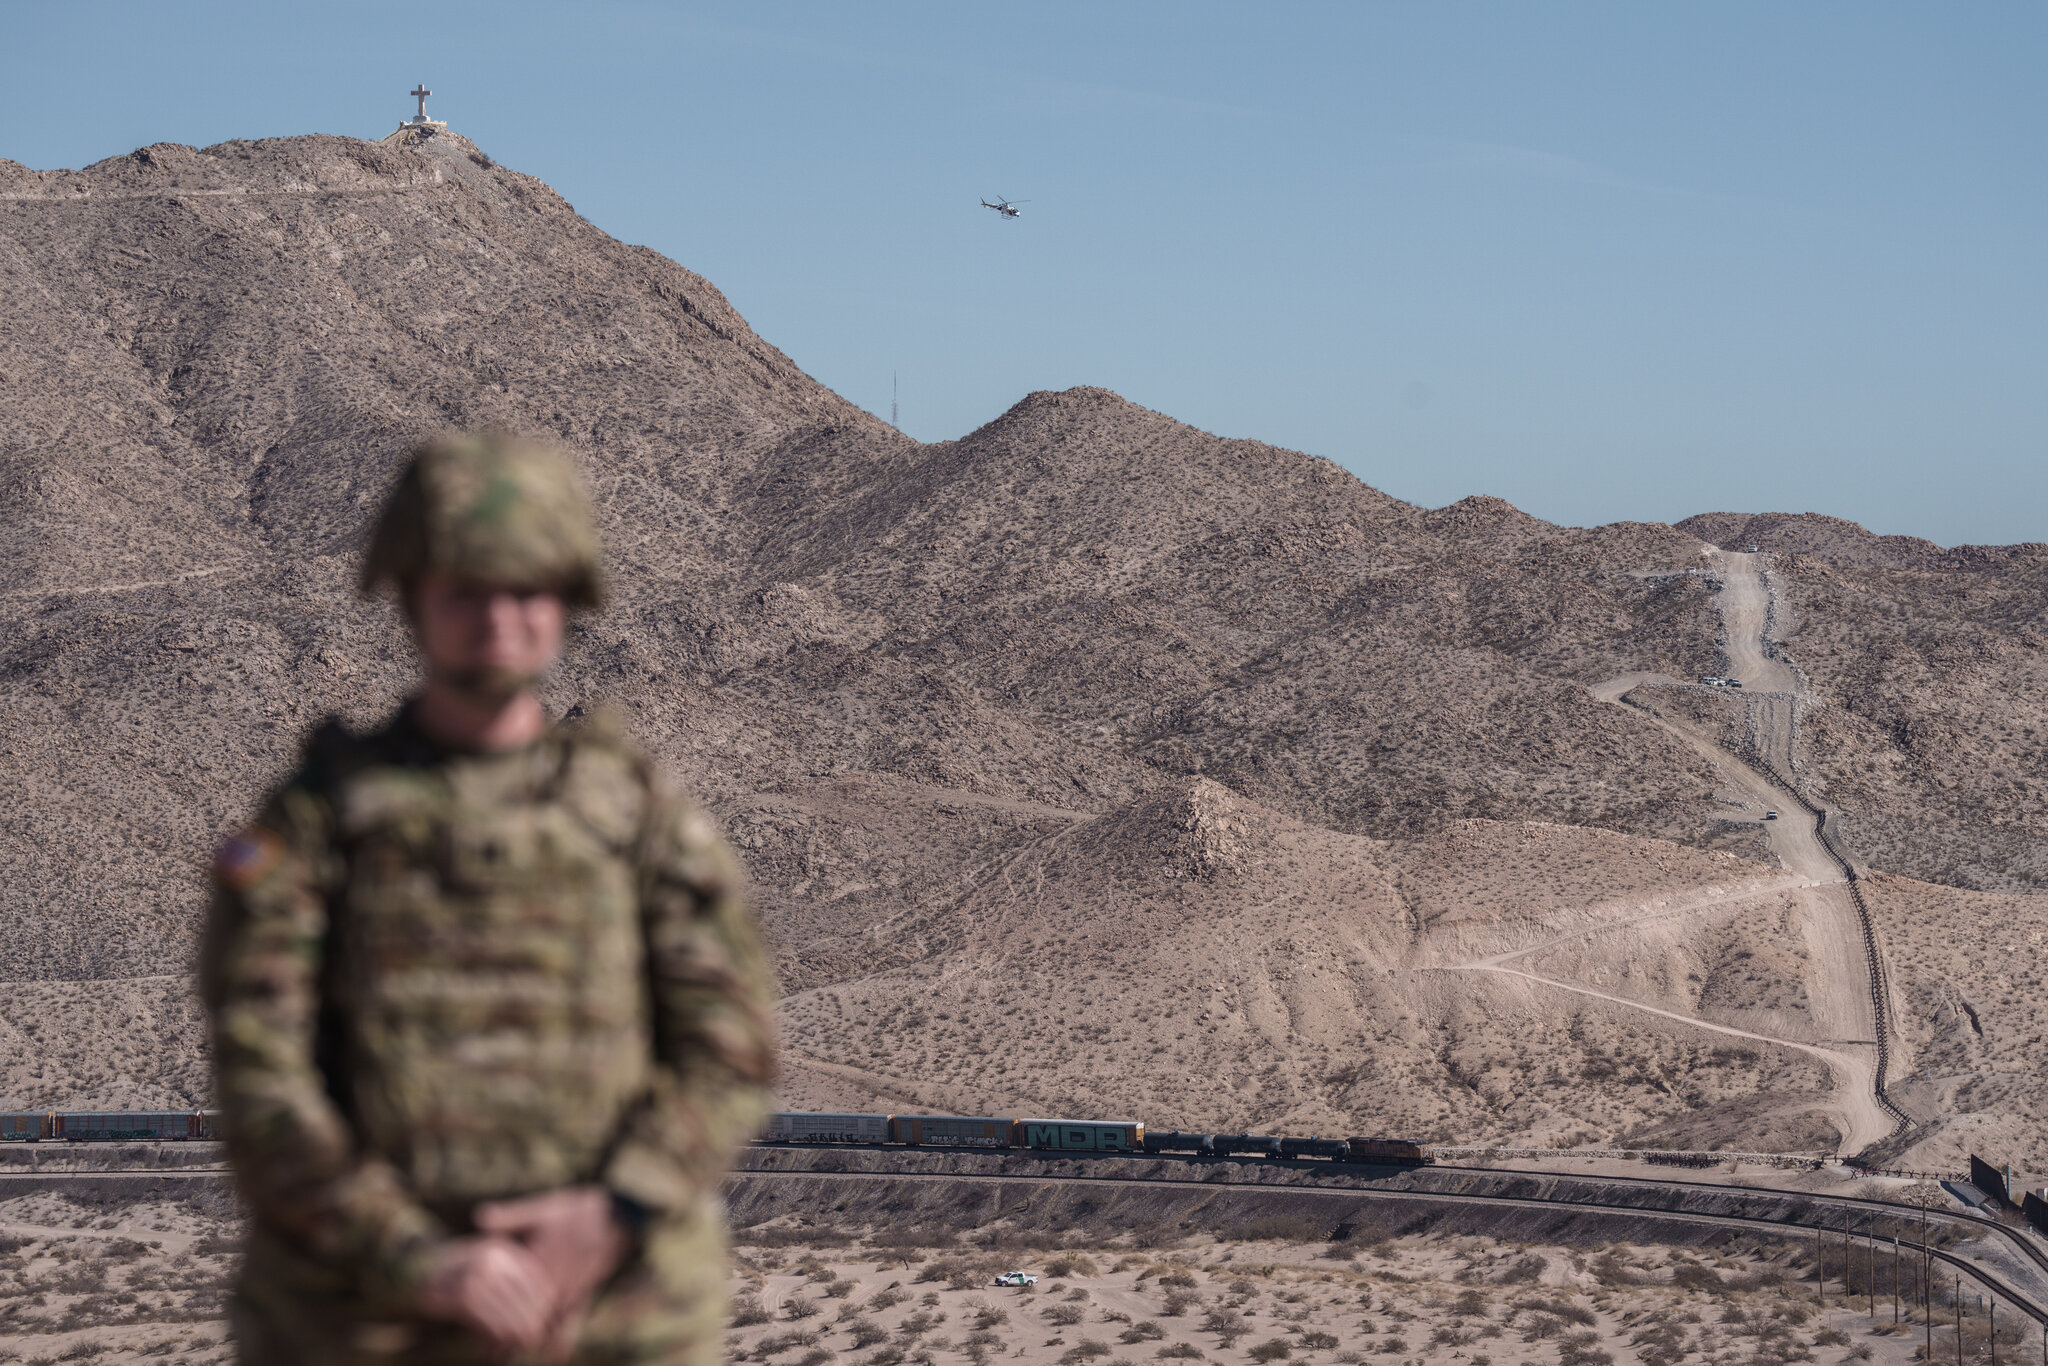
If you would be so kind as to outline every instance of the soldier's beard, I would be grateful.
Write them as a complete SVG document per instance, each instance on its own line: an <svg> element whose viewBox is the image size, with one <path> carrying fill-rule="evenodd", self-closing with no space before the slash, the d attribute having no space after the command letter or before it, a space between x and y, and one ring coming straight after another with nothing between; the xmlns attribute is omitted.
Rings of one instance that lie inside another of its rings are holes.
<svg viewBox="0 0 2048 1366"><path fill-rule="evenodd" d="M434 682L459 696L465 701L480 708L500 708L537 684L540 676L535 671L504 666L481 665L463 669L435 669L432 676Z"/></svg>

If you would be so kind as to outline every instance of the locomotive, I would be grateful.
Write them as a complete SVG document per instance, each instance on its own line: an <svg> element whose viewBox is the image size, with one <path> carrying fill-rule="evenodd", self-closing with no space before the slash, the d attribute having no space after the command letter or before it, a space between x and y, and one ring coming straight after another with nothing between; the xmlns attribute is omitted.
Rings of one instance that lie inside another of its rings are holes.
<svg viewBox="0 0 2048 1366"><path fill-rule="evenodd" d="M1108 1154L1186 1154L1205 1157L1248 1156L1401 1166L1433 1165L1438 1156L1429 1145L1406 1139L1355 1137L1348 1139L1215 1134L1149 1129L1142 1122L927 1115L856 1114L820 1112L781 1112L771 1115L759 1142L778 1143L961 1147Z"/></svg>

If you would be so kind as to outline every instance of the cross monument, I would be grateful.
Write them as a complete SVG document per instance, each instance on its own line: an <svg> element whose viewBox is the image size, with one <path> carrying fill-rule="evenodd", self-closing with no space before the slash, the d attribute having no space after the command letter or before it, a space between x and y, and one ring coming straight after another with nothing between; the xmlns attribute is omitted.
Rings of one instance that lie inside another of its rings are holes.
<svg viewBox="0 0 2048 1366"><path fill-rule="evenodd" d="M428 123L425 107L425 99L434 93L425 87L422 81L409 94L418 99L418 114L415 122L423 124Z"/></svg>

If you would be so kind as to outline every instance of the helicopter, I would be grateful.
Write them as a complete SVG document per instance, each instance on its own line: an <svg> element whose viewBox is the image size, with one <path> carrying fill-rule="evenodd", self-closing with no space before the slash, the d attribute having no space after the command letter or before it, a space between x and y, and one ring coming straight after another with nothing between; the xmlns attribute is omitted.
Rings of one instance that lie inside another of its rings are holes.
<svg viewBox="0 0 2048 1366"><path fill-rule="evenodd" d="M1013 219L1020 217L1021 212L1017 204L1031 201L1020 201L1012 202L999 195L997 203L990 203L984 199L980 201L983 207L996 211L1002 218Z"/></svg>

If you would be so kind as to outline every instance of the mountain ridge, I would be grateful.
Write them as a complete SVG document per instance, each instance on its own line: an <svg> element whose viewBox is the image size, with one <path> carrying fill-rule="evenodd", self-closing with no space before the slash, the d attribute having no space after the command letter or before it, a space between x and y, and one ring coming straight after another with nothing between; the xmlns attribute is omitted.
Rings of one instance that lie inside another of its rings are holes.
<svg viewBox="0 0 2048 1366"><path fill-rule="evenodd" d="M797 1093L853 1104L827 1003L876 998L875 963L926 962L915 926L972 924L971 906L1001 904L1005 869L1063 868L1070 902L1159 920L1192 897L1233 916L1229 896L1290 897L1330 943L1371 943L1319 987L1303 1054L1211 1108L1238 1121L1269 1100L1320 1120L1557 1138L1659 1132L1825 1143L1812 1062L1792 1049L1718 1057L1725 1044L1523 981L1423 971L1414 939L1359 922L1368 903L1399 924L1420 849L1475 824L1525 832L1609 877L1636 863L1683 889L1729 860L1761 878L1769 846L1714 764L1645 711L1600 700L1590 685L1633 673L1688 679L1725 670L1712 538L1778 537L1779 626L1813 689L1800 759L1885 869L2005 894L2048 860L2048 803L2003 810L2037 745L2021 709L1981 734L1910 691L1953 656L1985 696L2035 667L2024 641L2044 601L2031 550L1938 555L1822 521L1709 514L1686 523L1556 527L1483 495L1431 510L1400 503L1323 458L1201 432L1096 388L1035 392L958 441L920 445L815 383L682 265L608 238L549 189L449 134L369 143L328 136L144 149L73 173L0 165L0 398L22 419L0 433L0 622L0 774L20 799L0 823L0 979L108 993L184 966L203 897L204 854L292 761L296 735L326 713L372 725L407 687L412 664L392 611L353 592L354 551L407 444L438 428L494 422L564 444L589 479L618 587L612 609L576 624L549 706L613 700L648 747L708 799L750 865L791 1003ZM1795 1023L1803 950L1774 930L1757 941L1771 969L1742 975L1719 910L1660 947L1656 1000ZM1591 1108L1520 1102L1545 1062L1489 1032L1490 1008L1526 1031L1555 1030ZM1008 1096L1107 1102L1120 1073L1084 1066L1013 1078ZM25 1101L107 1094L102 1073L73 1062L0 1076ZM1350 1025L1382 1038L1406 1093L1381 1096L1334 1058ZM1526 841L1472 844L1511 894L1541 900ZM1169 1002L1170 952L1113 1011L1128 1035ZM1233 1022L1218 1068L1286 1043L1280 1005L1257 1028ZM915 1093L921 1067L875 1037L867 1061L902 1065L867 1095ZM1287 841L1365 879L1354 887L1268 857ZM1292 999L1278 962L1229 988L1271 1004ZM1162 1107L1210 1104L1172 1091L1170 1067L1131 1064ZM974 1025L949 1022L926 1042L955 1060L975 1057ZM1937 792L1944 823L1918 840L1911 820ZM1695 1096L1657 1087L1681 1063L1703 1079ZM30 1037L0 1004L0 1036L38 1056ZM1066 1046L1088 1041L1051 1012L1039 1025ZM1872 674L1861 645L1883 636L1892 666ZM1003 958L937 963L968 980ZM190 1057L161 1084L189 1095Z"/></svg>

